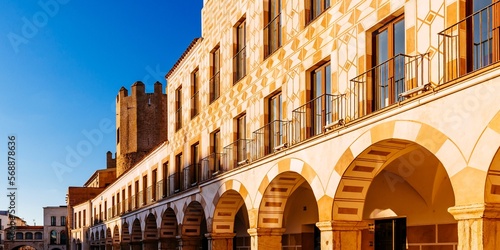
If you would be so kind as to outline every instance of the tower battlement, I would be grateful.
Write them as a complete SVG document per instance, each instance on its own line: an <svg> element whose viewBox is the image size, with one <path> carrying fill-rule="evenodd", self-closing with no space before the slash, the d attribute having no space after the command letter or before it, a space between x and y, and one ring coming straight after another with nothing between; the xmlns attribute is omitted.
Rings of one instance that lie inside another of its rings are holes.
<svg viewBox="0 0 500 250"><path fill-rule="evenodd" d="M117 148L116 159L117 177L119 176L145 156L149 151L161 143L167 140L167 101L166 94L163 94L163 88L161 83L157 82L154 85L154 93L146 93L145 86L141 81L137 81L131 87L131 94L129 95L128 90L123 86L119 91L117 97L116 111L117 115L116 121L117 141L116 140Z"/></svg>

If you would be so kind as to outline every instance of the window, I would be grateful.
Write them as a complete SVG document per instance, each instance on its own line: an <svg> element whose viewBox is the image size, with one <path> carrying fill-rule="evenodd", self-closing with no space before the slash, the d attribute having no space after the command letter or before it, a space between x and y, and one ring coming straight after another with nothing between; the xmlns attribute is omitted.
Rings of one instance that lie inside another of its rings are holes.
<svg viewBox="0 0 500 250"><path fill-rule="evenodd" d="M168 194L168 187L167 183L169 170L169 163L168 161L164 163L163 163L162 167L163 179L163 192L164 196Z"/></svg>
<svg viewBox="0 0 500 250"><path fill-rule="evenodd" d="M35 235L35 239L42 239L43 237L42 233L40 232L36 232Z"/></svg>
<svg viewBox="0 0 500 250"><path fill-rule="evenodd" d="M142 179L142 205L147 204L148 200L147 202L147 194L148 186L147 175L144 175Z"/></svg>
<svg viewBox="0 0 500 250"><path fill-rule="evenodd" d="M374 104L375 110L381 109L397 102L398 95L405 91L405 58L404 54L405 50L405 36L404 17L400 16L382 27L373 33L374 48L373 57L373 65L377 65L373 69L373 82L372 86L374 90Z"/></svg>
<svg viewBox="0 0 500 250"><path fill-rule="evenodd" d="M137 181L139 180L135 181L135 195L134 204L134 208L138 208L139 206L139 181Z"/></svg>
<svg viewBox="0 0 500 250"><path fill-rule="evenodd" d="M180 191L181 181L181 177L182 161L182 153L179 154L175 156L175 168L176 168L174 180L174 192L178 192Z"/></svg>
<svg viewBox="0 0 500 250"><path fill-rule="evenodd" d="M66 226L66 216L61 216L60 221L61 219L61 226Z"/></svg>
<svg viewBox="0 0 500 250"><path fill-rule="evenodd" d="M67 235L65 231L64 230L60 232L60 244L62 245L66 245L67 243Z"/></svg>
<svg viewBox="0 0 500 250"><path fill-rule="evenodd" d="M285 129L283 121L282 112L282 96L281 92L280 92L269 98L269 119L270 125L269 130L269 146L271 153L275 148L284 143L284 137L283 139Z"/></svg>
<svg viewBox="0 0 500 250"><path fill-rule="evenodd" d="M220 170L221 165L221 161L222 145L220 139L220 130L215 130L217 131L212 132L210 136L210 153L211 155L213 160L211 166L210 165L212 174L217 174L221 169Z"/></svg>
<svg viewBox="0 0 500 250"><path fill-rule="evenodd" d="M211 53L211 69L210 90L210 103L216 100L220 95L220 49L218 45Z"/></svg>
<svg viewBox="0 0 500 250"><path fill-rule="evenodd" d="M108 219L107 206L107 201L104 201L104 215L103 220L107 220Z"/></svg>
<svg viewBox="0 0 500 250"><path fill-rule="evenodd" d="M22 232L18 232L14 235L16 235L16 240L20 240L24 239L24 234Z"/></svg>
<svg viewBox="0 0 500 250"><path fill-rule="evenodd" d="M264 56L267 57L279 48L280 48L282 44L281 35L281 22L280 18L281 10L281 0L268 0L268 4L264 14L265 16L265 20L266 24L264 28L264 40L265 46Z"/></svg>
<svg viewBox="0 0 500 250"><path fill-rule="evenodd" d="M189 180L191 185L194 185L198 183L198 170L200 167L199 145L199 143L196 143L191 146L191 166L189 170L189 174L190 180Z"/></svg>
<svg viewBox="0 0 500 250"><path fill-rule="evenodd" d="M86 210L83 210L83 224L82 222L83 226L86 226Z"/></svg>
<svg viewBox="0 0 500 250"><path fill-rule="evenodd" d="M310 127L309 136L317 135L323 132L323 127L331 121L327 120L326 114L330 113L332 108L331 104L331 100L327 100L332 91L331 80L331 67L330 62L327 62L315 69L311 73L311 86L310 107L312 114L311 129Z"/></svg>
<svg viewBox="0 0 500 250"><path fill-rule="evenodd" d="M192 119L197 115L199 114L199 104L200 106L199 97L199 71L197 68L191 75L192 86L191 109L191 119Z"/></svg>
<svg viewBox="0 0 500 250"><path fill-rule="evenodd" d="M133 200L132 193L132 185L128 185L128 198L127 211L130 211L132 208L132 204L136 204L131 200Z"/></svg>
<svg viewBox="0 0 500 250"><path fill-rule="evenodd" d="M500 59L500 43L498 39L500 39L500 19L498 18L500 15L500 3L490 5L496 0L468 0L466 8L467 16L473 15L471 17L466 23L469 32L467 32L467 58L472 58L472 60L467 60L467 70L470 72L492 64Z"/></svg>
<svg viewBox="0 0 500 250"><path fill-rule="evenodd" d="M56 217L55 216L51 216L51 226L56 226Z"/></svg>
<svg viewBox="0 0 500 250"><path fill-rule="evenodd" d="M236 27L236 37L234 49L233 65L234 75L233 79L234 79L233 83L237 82L246 75L246 50L245 52L246 44L246 23L244 19L238 23Z"/></svg>
<svg viewBox="0 0 500 250"><path fill-rule="evenodd" d="M157 171L156 169L152 171L152 182L151 199L152 201L156 201L157 199Z"/></svg>
<svg viewBox="0 0 500 250"><path fill-rule="evenodd" d="M320 15L327 9L330 7L330 1L332 0L306 0L306 23L309 23Z"/></svg>
<svg viewBox="0 0 500 250"><path fill-rule="evenodd" d="M57 240L57 232L54 230L53 229L50 233L50 243L51 245L56 244Z"/></svg>
<svg viewBox="0 0 500 250"><path fill-rule="evenodd" d="M33 233L29 232L28 231L25 235L25 239L30 240L34 239L33 238Z"/></svg>
<svg viewBox="0 0 500 250"><path fill-rule="evenodd" d="M235 148L232 153L236 153L236 160L237 165L243 164L248 159L247 152L247 142L246 138L247 138L246 116L246 114L244 114L239 116L236 120L237 124L236 131L236 142L234 146Z"/></svg>
<svg viewBox="0 0 500 250"><path fill-rule="evenodd" d="M121 206L120 199L120 191L118 191L118 193L116 195L116 215L119 215L121 210L120 204Z"/></svg>
<svg viewBox="0 0 500 250"><path fill-rule="evenodd" d="M175 92L176 110L175 117L176 127L176 131L178 131L181 127L182 129L182 87L179 87Z"/></svg>

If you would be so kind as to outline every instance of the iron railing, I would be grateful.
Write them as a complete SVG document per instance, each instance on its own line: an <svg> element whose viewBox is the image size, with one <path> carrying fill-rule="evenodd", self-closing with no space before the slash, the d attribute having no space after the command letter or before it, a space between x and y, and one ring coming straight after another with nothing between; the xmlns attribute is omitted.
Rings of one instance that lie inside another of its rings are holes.
<svg viewBox="0 0 500 250"><path fill-rule="evenodd" d="M426 54L411 56L399 54L374 67L352 79L346 97L346 122L351 121L359 118L376 111L392 105L405 98L410 96L418 92L413 90L423 90L430 82L429 60Z"/></svg>
<svg viewBox="0 0 500 250"><path fill-rule="evenodd" d="M266 57L273 53L279 48L281 47L282 40L281 39L281 13L280 13L269 22L264 28L264 40L267 44L264 47L264 51L265 57Z"/></svg>
<svg viewBox="0 0 500 250"><path fill-rule="evenodd" d="M488 6L468 16L457 23L438 33L439 44L441 45L441 50L442 54L439 55L439 64L443 64L438 67L440 71L440 80L444 83L448 82L485 67L500 61L500 1L496 1Z"/></svg>
<svg viewBox="0 0 500 250"><path fill-rule="evenodd" d="M222 158L223 154L221 153L213 153L208 156L202 159L201 158L200 175L200 182L206 181L212 178L218 174L222 172L223 165L222 164Z"/></svg>
<svg viewBox="0 0 500 250"><path fill-rule="evenodd" d="M280 150L284 148L288 147L289 143L290 122L288 121L275 120L267 124L263 127L253 132L254 138L254 150L252 160L256 160Z"/></svg>
<svg viewBox="0 0 500 250"><path fill-rule="evenodd" d="M122 204L121 202L117 202L116 208L116 212L118 216L122 214L123 212Z"/></svg>
<svg viewBox="0 0 500 250"><path fill-rule="evenodd" d="M155 196L153 194L153 187L152 185L147 187L147 191L146 204L150 204L155 201Z"/></svg>
<svg viewBox="0 0 500 250"><path fill-rule="evenodd" d="M210 90L210 103L214 101L219 98L220 94L220 72L216 72L212 77L209 82Z"/></svg>
<svg viewBox="0 0 500 250"><path fill-rule="evenodd" d="M250 162L251 158L251 144L252 140L246 139L239 139L223 148L222 162L223 168L219 168L223 172L231 170L237 168Z"/></svg>
<svg viewBox="0 0 500 250"><path fill-rule="evenodd" d="M292 143L298 143L325 132L326 130L343 124L345 117L345 95L336 95L324 94L318 97L317 97L298 108L292 111L293 127L293 136Z"/></svg>
<svg viewBox="0 0 500 250"><path fill-rule="evenodd" d="M180 175L181 174L177 172L170 175L168 181L169 179L169 190L168 195L172 195L181 191Z"/></svg>
<svg viewBox="0 0 500 250"><path fill-rule="evenodd" d="M164 184L164 180L161 180L157 182L156 187L156 199L159 200L165 197L166 197L167 191L166 193L166 189L165 191L167 185Z"/></svg>
<svg viewBox="0 0 500 250"><path fill-rule="evenodd" d="M137 191L136 200L137 207L135 208L139 208L143 205L145 205L144 195L144 191L142 190L138 192Z"/></svg>
<svg viewBox="0 0 500 250"><path fill-rule="evenodd" d="M183 186L183 190L186 190L197 185L199 182L199 169L201 164L193 164L188 166L183 169L184 178L183 181L184 185Z"/></svg>

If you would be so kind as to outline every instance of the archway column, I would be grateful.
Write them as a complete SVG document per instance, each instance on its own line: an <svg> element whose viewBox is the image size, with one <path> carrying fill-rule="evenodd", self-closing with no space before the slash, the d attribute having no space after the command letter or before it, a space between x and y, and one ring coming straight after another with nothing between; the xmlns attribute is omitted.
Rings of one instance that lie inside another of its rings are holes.
<svg viewBox="0 0 500 250"><path fill-rule="evenodd" d="M317 222L316 225L321 232L321 250L361 250L362 242L362 230L368 229L368 223L363 221L324 221L320 222Z"/></svg>
<svg viewBox="0 0 500 250"><path fill-rule="evenodd" d="M159 240L158 249L164 250L171 249L177 249L178 244L178 240L174 237L169 237L171 238L163 238Z"/></svg>
<svg viewBox="0 0 500 250"><path fill-rule="evenodd" d="M233 248L233 240L236 234L234 233L209 233L204 235L208 238L208 242L209 248L211 250L232 250Z"/></svg>
<svg viewBox="0 0 500 250"><path fill-rule="evenodd" d="M500 243L500 204L470 204L472 205L467 205L451 207L448 210L455 218L458 222L458 250L475 249L495 249Z"/></svg>
<svg viewBox="0 0 500 250"><path fill-rule="evenodd" d="M254 250L261 249L259 250L268 249L282 249L282 235L286 229L284 228L251 228L247 230L251 237L251 249Z"/></svg>
<svg viewBox="0 0 500 250"><path fill-rule="evenodd" d="M200 246L201 242L201 238L198 236L179 236L177 237L178 241L178 249L181 250L198 250Z"/></svg>

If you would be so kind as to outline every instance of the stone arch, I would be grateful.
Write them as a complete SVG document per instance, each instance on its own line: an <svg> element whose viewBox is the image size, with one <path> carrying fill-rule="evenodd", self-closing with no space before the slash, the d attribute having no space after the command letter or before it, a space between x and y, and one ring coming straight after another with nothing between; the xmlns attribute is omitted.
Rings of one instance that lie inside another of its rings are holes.
<svg viewBox="0 0 500 250"><path fill-rule="evenodd" d="M142 240L142 233L140 220L137 218L133 221L131 233L131 237L130 242L133 243L140 243Z"/></svg>
<svg viewBox="0 0 500 250"><path fill-rule="evenodd" d="M163 213L161 218L159 238L163 249L176 249L178 241L176 237L178 234L178 224L176 214L174 208L168 207Z"/></svg>
<svg viewBox="0 0 500 250"><path fill-rule="evenodd" d="M400 121L391 121L379 124L366 131L355 140L344 152L337 162L326 188L327 192L327 196L325 200L333 200L342 182L342 177L347 173L353 170L352 164L364 151L380 142L384 142L388 145L379 144L379 146L400 148L405 145L419 145L433 155L440 161L451 181L454 191L456 185L452 177L467 166L464 155L454 142L443 133L437 129L424 123L412 121L398 120ZM375 169L368 169L358 167L353 171L364 172L370 175L376 175ZM329 208L331 218L332 220L335 207ZM380 170L381 164L378 164L376 170ZM395 151L393 154L384 156L389 157L394 156ZM456 192L454 197L458 198Z"/></svg>
<svg viewBox="0 0 500 250"><path fill-rule="evenodd" d="M260 186L259 190L262 194L262 196L258 210L257 228L283 228L283 217L288 199L294 192L299 187L305 182L308 183L312 191L314 189L305 177L299 174L305 170L299 171L293 168L294 164L282 164L278 163L279 174L268 174L264 179ZM314 174L309 173L309 178L312 179L318 179L314 172ZM304 163L301 161L296 161L292 160L289 162ZM315 200L317 203L317 199L315 195ZM306 171L312 171L312 169Z"/></svg>
<svg viewBox="0 0 500 250"><path fill-rule="evenodd" d="M29 246L37 250L41 250L45 248L43 248L43 243L35 244L37 243L31 242L15 242L15 241L12 243L8 242L4 242L4 243L6 246L5 250L6 249L19 249L24 246Z"/></svg>
<svg viewBox="0 0 500 250"><path fill-rule="evenodd" d="M258 191L254 200L254 206L261 204L264 194L271 180L280 174L286 172L291 172L296 173L302 177L312 188L315 197L317 201L324 196L324 188L315 170L308 164L299 159L293 158L288 158L280 161L273 166L268 172L261 182L259 186ZM250 221L251 226L259 224L255 221ZM319 203L323 205L323 202Z"/></svg>
<svg viewBox="0 0 500 250"><path fill-rule="evenodd" d="M240 195L244 202L245 207L246 206L247 210L250 210L253 203L248 191L248 190L240 181L236 180L229 180L221 184L221 185L215 194L213 199L212 200L211 207L209 215L214 214L216 207L219 202L219 200L223 194L227 191L232 190L236 192Z"/></svg>
<svg viewBox="0 0 500 250"><path fill-rule="evenodd" d="M219 194L216 195L217 199L214 199L214 211L212 223L212 233L226 233L230 234L234 232L235 217L240 209L245 203L243 196L237 191L233 189L227 190L219 196Z"/></svg>
<svg viewBox="0 0 500 250"><path fill-rule="evenodd" d="M131 237L129 229L129 224L125 221L124 221L121 227L122 227L121 232L121 238L120 242L125 243L130 243L131 239Z"/></svg>
<svg viewBox="0 0 500 250"><path fill-rule="evenodd" d="M120 244L120 235L118 225L115 225L113 229L113 236L112 238L113 244Z"/></svg>
<svg viewBox="0 0 500 250"><path fill-rule="evenodd" d="M202 221L206 218L205 217L204 210L202 204L197 201L192 201L184 210L184 216L182 226L182 235L193 236L199 236L201 231L200 229Z"/></svg>
<svg viewBox="0 0 500 250"><path fill-rule="evenodd" d="M111 245L113 242L113 236L111 230L111 228L109 227L107 227L106 231L105 244L107 245Z"/></svg>
<svg viewBox="0 0 500 250"><path fill-rule="evenodd" d="M144 236L143 237L144 240L149 240L154 239L154 240L158 239L158 228L156 222L156 217L153 213L149 213L145 220Z"/></svg>

